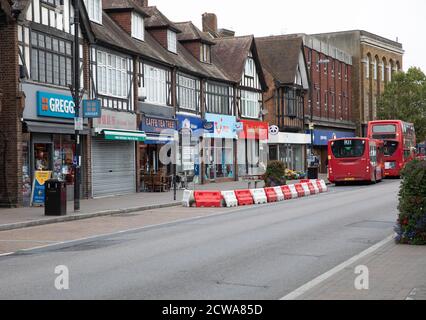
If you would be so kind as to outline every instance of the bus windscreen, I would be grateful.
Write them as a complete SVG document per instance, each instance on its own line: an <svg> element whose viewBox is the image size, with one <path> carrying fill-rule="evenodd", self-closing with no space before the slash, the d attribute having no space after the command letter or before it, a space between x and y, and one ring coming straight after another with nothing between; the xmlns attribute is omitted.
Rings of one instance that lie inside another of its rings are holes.
<svg viewBox="0 0 426 320"><path fill-rule="evenodd" d="M353 140L347 139L349 140L338 140L333 142L331 147L332 149L333 154L335 158L356 158L360 157L364 154L365 148L365 140Z"/></svg>
<svg viewBox="0 0 426 320"><path fill-rule="evenodd" d="M396 141L386 141L385 139L384 144L384 155L387 156L392 156L396 151L398 147L398 142Z"/></svg>

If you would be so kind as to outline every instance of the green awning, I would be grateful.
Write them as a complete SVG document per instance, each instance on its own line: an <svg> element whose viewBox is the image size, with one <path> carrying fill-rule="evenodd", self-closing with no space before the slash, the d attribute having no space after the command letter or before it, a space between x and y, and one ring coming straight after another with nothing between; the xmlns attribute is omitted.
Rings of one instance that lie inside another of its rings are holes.
<svg viewBox="0 0 426 320"><path fill-rule="evenodd" d="M141 131L137 131L117 130L103 130L103 133L106 140L110 140L131 141L138 141L142 142L146 140L146 136L145 132Z"/></svg>

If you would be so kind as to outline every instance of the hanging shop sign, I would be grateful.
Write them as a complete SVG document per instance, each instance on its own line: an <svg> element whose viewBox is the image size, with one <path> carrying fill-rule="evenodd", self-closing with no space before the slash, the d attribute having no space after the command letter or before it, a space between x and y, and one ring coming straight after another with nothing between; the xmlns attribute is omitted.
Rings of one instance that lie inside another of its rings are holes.
<svg viewBox="0 0 426 320"><path fill-rule="evenodd" d="M66 118L70 119L74 118L75 114L75 105L73 100L71 96L38 91L37 94L37 115L43 117Z"/></svg>
<svg viewBox="0 0 426 320"><path fill-rule="evenodd" d="M102 113L101 112L102 108L101 107L101 101L98 99L94 99L92 100L83 100L83 117L86 118L100 118Z"/></svg>
<svg viewBox="0 0 426 320"><path fill-rule="evenodd" d="M44 206L45 202L45 182L51 178L52 171L35 171L31 197L31 205L34 206Z"/></svg>

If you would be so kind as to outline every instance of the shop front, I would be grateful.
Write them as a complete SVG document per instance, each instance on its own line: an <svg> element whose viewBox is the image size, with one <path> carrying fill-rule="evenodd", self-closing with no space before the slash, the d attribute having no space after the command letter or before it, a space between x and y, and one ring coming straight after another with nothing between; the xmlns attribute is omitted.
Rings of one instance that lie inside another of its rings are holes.
<svg viewBox="0 0 426 320"><path fill-rule="evenodd" d="M317 158L319 162L319 173L327 173L328 141L332 139L345 138L355 137L355 131L338 131L331 128L325 128L323 129L314 129L313 134L313 153Z"/></svg>
<svg viewBox="0 0 426 320"><path fill-rule="evenodd" d="M146 138L144 144L139 144L141 179L141 187L142 191L166 191L171 188L173 172L174 142L178 139L176 130L177 126L175 119L147 115L143 115L140 126L141 131L145 132Z"/></svg>
<svg viewBox="0 0 426 320"><path fill-rule="evenodd" d="M233 181L236 177L235 166L236 134L237 124L236 117L232 116L207 113L205 115L205 120L204 129L211 132L204 133L202 147L203 145L203 164L204 168L203 173L205 182L210 182Z"/></svg>
<svg viewBox="0 0 426 320"><path fill-rule="evenodd" d="M178 176L184 180L192 179L194 183L201 183L201 178L200 155L202 152L200 145L204 133L205 121L200 117L183 114L176 114L177 126L179 137L179 145L177 149L176 164L176 171Z"/></svg>
<svg viewBox="0 0 426 320"><path fill-rule="evenodd" d="M75 158L74 103L69 91L50 88L27 83L22 85L24 91L26 96L24 113L23 114L23 141L22 145L23 163L23 193L24 205L30 205L34 178L36 171L49 172L51 178L59 179L66 182L67 186L67 199L71 201L74 197L74 184L75 172L74 168ZM82 151L86 143L86 137L89 131L86 120L84 126L84 130L80 132L82 135ZM81 194L86 183L83 178ZM84 152L81 157L84 159ZM84 177L84 171L81 176Z"/></svg>
<svg viewBox="0 0 426 320"><path fill-rule="evenodd" d="M99 197L135 193L136 191L136 142L143 142L146 137L145 133L136 129L137 127L136 115L131 113L103 109L101 118L93 119L92 154L92 197Z"/></svg>
<svg viewBox="0 0 426 320"><path fill-rule="evenodd" d="M284 162L287 169L298 172L305 172L306 156L305 158L307 147L311 142L310 134L282 132L278 132L275 130L270 130L269 138L268 142L269 146L269 160L278 160ZM274 129L272 125L270 129Z"/></svg>
<svg viewBox="0 0 426 320"><path fill-rule="evenodd" d="M238 126L238 141L237 145L238 171L239 176L254 175L260 175L265 172L268 160L268 128L269 126L267 122L256 121L252 120L240 120L240 124Z"/></svg>

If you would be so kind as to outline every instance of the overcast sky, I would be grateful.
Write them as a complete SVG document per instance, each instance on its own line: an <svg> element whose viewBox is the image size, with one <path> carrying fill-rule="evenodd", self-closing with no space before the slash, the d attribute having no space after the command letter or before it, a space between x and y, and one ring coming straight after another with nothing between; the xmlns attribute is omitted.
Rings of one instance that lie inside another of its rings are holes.
<svg viewBox="0 0 426 320"><path fill-rule="evenodd" d="M361 29L383 36L392 40L398 39L403 45L405 52L403 63L405 71L411 66L418 66L426 73L426 36L426 0L354 0L350 1L340 0L299 0L293 1L287 0L263 0L259 1L231 0L149 0L149 4L157 6L168 18L175 22L192 20L201 30L201 15L205 12L217 13L219 27L234 30L239 35L253 34L257 36L263 36L294 33L304 33L308 34L346 30Z"/></svg>

